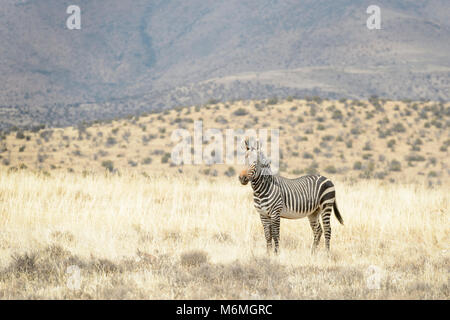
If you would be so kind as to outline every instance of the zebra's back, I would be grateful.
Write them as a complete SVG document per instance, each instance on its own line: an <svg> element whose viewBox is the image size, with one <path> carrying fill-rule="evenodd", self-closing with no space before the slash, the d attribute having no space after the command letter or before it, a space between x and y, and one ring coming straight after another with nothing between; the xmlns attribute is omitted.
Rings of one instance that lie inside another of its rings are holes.
<svg viewBox="0 0 450 320"><path fill-rule="evenodd" d="M277 180L279 184L281 196L283 200L283 208L281 214L281 218L294 219L303 218L313 213L328 203L332 204L335 200L335 193L334 184L326 177L319 175L308 175L293 179L277 176Z"/></svg>

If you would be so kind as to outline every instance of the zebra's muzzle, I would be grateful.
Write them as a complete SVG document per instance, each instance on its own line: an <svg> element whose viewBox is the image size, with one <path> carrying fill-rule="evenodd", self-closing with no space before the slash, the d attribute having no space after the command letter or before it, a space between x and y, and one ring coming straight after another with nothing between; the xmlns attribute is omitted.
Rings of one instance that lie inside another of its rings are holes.
<svg viewBox="0 0 450 320"><path fill-rule="evenodd" d="M242 185L244 185L248 184L249 180L247 175L247 171L245 170L241 171L241 172L239 176L239 180Z"/></svg>

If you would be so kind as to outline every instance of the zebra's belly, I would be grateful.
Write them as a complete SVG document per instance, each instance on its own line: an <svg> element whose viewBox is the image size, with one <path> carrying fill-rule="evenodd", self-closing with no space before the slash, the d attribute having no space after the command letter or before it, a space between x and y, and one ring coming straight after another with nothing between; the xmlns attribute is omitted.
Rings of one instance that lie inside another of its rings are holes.
<svg viewBox="0 0 450 320"><path fill-rule="evenodd" d="M292 219L298 219L303 218L309 215L311 213L307 212L298 212L291 210L287 208L283 208L283 209L280 214L281 218Z"/></svg>

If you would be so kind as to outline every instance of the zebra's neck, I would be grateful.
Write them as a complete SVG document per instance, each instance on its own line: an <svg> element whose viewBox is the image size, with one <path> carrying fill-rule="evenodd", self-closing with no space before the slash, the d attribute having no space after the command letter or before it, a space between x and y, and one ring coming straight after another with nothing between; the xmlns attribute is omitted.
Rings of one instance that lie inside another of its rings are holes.
<svg viewBox="0 0 450 320"><path fill-rule="evenodd" d="M254 178L251 182L252 189L257 193L261 191L261 190L265 188L263 187L269 184L272 184L275 178L273 174L271 172L269 167L268 171L263 172L260 168Z"/></svg>

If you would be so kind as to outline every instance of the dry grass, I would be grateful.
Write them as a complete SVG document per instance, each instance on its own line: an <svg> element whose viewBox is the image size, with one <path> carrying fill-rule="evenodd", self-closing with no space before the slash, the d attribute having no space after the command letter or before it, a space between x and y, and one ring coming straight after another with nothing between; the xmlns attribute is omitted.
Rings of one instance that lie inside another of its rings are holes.
<svg viewBox="0 0 450 320"><path fill-rule="evenodd" d="M250 187L241 186L236 178L197 179L187 175L154 175L147 178L131 173L116 175L84 175L58 172L48 176L25 170L10 172L1 170L0 178L0 299L23 298L139 299L222 298L253 299L381 299L388 298L449 299L449 233L448 220L450 201L448 184L433 188L422 185L386 184L380 181L363 181L352 184L336 181L339 206L346 225L341 227L333 217L332 254L327 257L322 241L318 256L310 256L312 233L306 219L291 221L283 220L281 228L281 255L266 257L262 226L252 204ZM72 266L78 266L81 276L80 288L75 290L68 284L71 276L67 269ZM374 267L380 270L380 289L370 289L366 284Z"/></svg>

